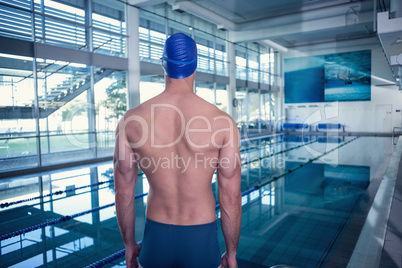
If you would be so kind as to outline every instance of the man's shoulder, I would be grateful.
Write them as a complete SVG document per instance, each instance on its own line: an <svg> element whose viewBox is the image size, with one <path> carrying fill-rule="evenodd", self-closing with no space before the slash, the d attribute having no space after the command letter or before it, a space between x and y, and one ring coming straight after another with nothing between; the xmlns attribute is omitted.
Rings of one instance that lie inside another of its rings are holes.
<svg viewBox="0 0 402 268"><path fill-rule="evenodd" d="M215 111L216 113L215 118L216 120L221 119L225 119L223 120L230 121L232 123L234 123L234 121L232 117L227 113L226 112L221 110L217 107L215 106L213 107L216 107L216 111Z"/></svg>
<svg viewBox="0 0 402 268"><path fill-rule="evenodd" d="M142 103L141 104L134 108L130 109L125 113L125 117L130 116L136 115L141 116L143 116L146 111L149 110L150 104L150 103L151 102L147 101Z"/></svg>
<svg viewBox="0 0 402 268"><path fill-rule="evenodd" d="M215 114L219 116L229 116L230 118L230 115L229 115L225 112L220 109L215 105L211 103L199 96L197 96L195 97L199 100L198 104L202 105L201 106L200 108L206 113L211 113Z"/></svg>

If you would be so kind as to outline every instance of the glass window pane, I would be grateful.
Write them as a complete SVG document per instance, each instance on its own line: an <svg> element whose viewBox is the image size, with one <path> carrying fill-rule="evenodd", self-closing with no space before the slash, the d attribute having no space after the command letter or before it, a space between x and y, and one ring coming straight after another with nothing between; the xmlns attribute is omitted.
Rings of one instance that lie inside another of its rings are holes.
<svg viewBox="0 0 402 268"><path fill-rule="evenodd" d="M165 81L164 77L160 76L149 76L143 75L141 76L140 89L140 102L142 103L156 96L161 93L162 93L165 88Z"/></svg>
<svg viewBox="0 0 402 268"><path fill-rule="evenodd" d="M126 55L126 38L121 35L110 32L100 31L102 30L93 29L93 52L109 55L123 57Z"/></svg>
<svg viewBox="0 0 402 268"><path fill-rule="evenodd" d="M275 112L276 108L276 97L278 93L276 92L270 94L270 111L271 127L274 131L276 128L276 124L279 118L278 119Z"/></svg>
<svg viewBox="0 0 402 268"><path fill-rule="evenodd" d="M39 23L41 30L36 32L37 41L44 42L48 44L83 50L87 49L85 29L85 12L83 8L79 8L49 0L45 0L44 15L39 18L41 19L34 22Z"/></svg>
<svg viewBox="0 0 402 268"><path fill-rule="evenodd" d="M261 128L263 132L264 131L272 131L270 117L270 111L271 107L270 102L270 93L266 92L261 92L261 120L266 124L263 124Z"/></svg>
<svg viewBox="0 0 402 268"><path fill-rule="evenodd" d="M267 84L269 84L269 80L270 64L270 54L266 53L260 55L260 64L261 62L260 68L262 76L261 79L262 83Z"/></svg>
<svg viewBox="0 0 402 268"><path fill-rule="evenodd" d="M77 8L72 6L63 4L55 1L48 0L44 0L45 8L45 14L50 15L57 17L61 17L66 20L83 23L85 22L85 11L82 9Z"/></svg>
<svg viewBox="0 0 402 268"><path fill-rule="evenodd" d="M98 145L97 156L109 156L113 154L115 143L115 132L118 122L127 110L127 93L126 72L114 71L95 84L95 101L96 121L97 147ZM96 72L100 72L103 68L96 68Z"/></svg>
<svg viewBox="0 0 402 268"><path fill-rule="evenodd" d="M259 107L260 103L259 96L259 92L256 90L250 90L248 93L248 109L249 115L248 128L248 132L254 134L260 132L260 129L262 124L260 116L260 109Z"/></svg>
<svg viewBox="0 0 402 268"><path fill-rule="evenodd" d="M228 111L228 94L226 89L227 87L227 85L223 84L217 84L216 87L216 106L223 111L226 112Z"/></svg>
<svg viewBox="0 0 402 268"><path fill-rule="evenodd" d="M247 112L247 93L246 89L242 88L238 88L235 94L235 96L238 101L238 106L236 107L234 112L236 120L236 123L240 132L241 137L246 135L247 128L246 127L248 110Z"/></svg>
<svg viewBox="0 0 402 268"><path fill-rule="evenodd" d="M213 104L215 103L214 98L215 100L214 93L214 84L210 82L202 82L196 81L196 94L200 97L204 99L210 103Z"/></svg>
<svg viewBox="0 0 402 268"><path fill-rule="evenodd" d="M40 111L39 115L40 119L41 145L42 161L44 165L54 163L58 163L90 158L94 156L90 150L90 139L92 134L88 133L89 129L88 111L89 107L87 103L87 90L91 87L90 74L90 68L85 65L51 60L39 59L42 68L38 68L38 95ZM101 75L95 77L95 82L103 78ZM80 154L72 153L72 151L80 151Z"/></svg>
<svg viewBox="0 0 402 268"><path fill-rule="evenodd" d="M5 54L0 54L0 61L6 66L2 70L0 77L1 98L0 99L0 156L1 164L0 170L6 170L26 168L37 166L37 154L36 121L34 117L35 108L34 103L34 94L33 59L28 57L23 57Z"/></svg>
<svg viewBox="0 0 402 268"><path fill-rule="evenodd" d="M258 58L258 53L248 50L248 80L251 81L258 82L259 65Z"/></svg>
<svg viewBox="0 0 402 268"><path fill-rule="evenodd" d="M96 11L103 14L93 13L92 12L93 33L93 46L94 52L99 53L122 57L126 56L126 43L127 39L125 35L126 33L126 26L124 12L124 5L120 6L119 4L115 5L107 4L109 3L105 2L99 5L96 5Z"/></svg>
<svg viewBox="0 0 402 268"><path fill-rule="evenodd" d="M154 62L152 63L160 64L160 59L163 53L163 47L166 37L164 33L152 30L148 30L140 27L140 42L139 46L140 54L140 61Z"/></svg>
<svg viewBox="0 0 402 268"><path fill-rule="evenodd" d="M215 59L214 42L214 38L212 35L208 35L204 33L197 30L194 31L195 35L195 40L197 44L198 54L198 63L197 70L200 72L211 73L215 73Z"/></svg>
<svg viewBox="0 0 402 268"><path fill-rule="evenodd" d="M236 52L235 50L236 56L235 58L236 62L236 78L239 79L246 80L247 78L247 59L246 48L242 46L236 45Z"/></svg>
<svg viewBox="0 0 402 268"><path fill-rule="evenodd" d="M15 6L15 7L10 6L0 5L0 35L8 37L28 40L32 40L32 17L31 12L29 12L30 7L30 3L23 3L15 1L7 1L7 4ZM21 8L28 9L26 10L21 10Z"/></svg>
<svg viewBox="0 0 402 268"><path fill-rule="evenodd" d="M216 38L215 50L216 70L216 74L226 76L228 75L227 54L226 51L226 47L225 40L218 38Z"/></svg>
<svg viewBox="0 0 402 268"><path fill-rule="evenodd" d="M270 85L279 85L279 74L278 72L279 68L277 58L279 54L277 53L272 53L272 51L271 51L269 59L269 65L270 81Z"/></svg>

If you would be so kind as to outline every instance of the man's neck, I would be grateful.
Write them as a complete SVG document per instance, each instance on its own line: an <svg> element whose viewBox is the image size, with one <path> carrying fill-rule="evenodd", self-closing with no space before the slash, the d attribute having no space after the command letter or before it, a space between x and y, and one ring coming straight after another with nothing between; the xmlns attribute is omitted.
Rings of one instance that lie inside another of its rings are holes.
<svg viewBox="0 0 402 268"><path fill-rule="evenodd" d="M194 76L194 74L186 78L180 79L176 79L165 76L165 90L166 92L177 93L186 93L193 92Z"/></svg>

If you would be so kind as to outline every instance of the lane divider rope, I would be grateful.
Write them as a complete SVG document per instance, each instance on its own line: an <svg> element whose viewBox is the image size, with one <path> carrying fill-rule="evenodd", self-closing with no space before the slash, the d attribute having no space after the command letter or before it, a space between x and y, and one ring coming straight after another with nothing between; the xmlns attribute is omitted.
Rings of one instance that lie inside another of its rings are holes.
<svg viewBox="0 0 402 268"><path fill-rule="evenodd" d="M25 202L31 201L43 198L50 197L54 195L58 195L82 189L90 187L93 187L101 185L107 183L112 183L115 181L112 179L107 181L103 181L96 183L92 184L78 187L70 188L72 189L61 190L51 193L34 197L16 201L10 202L1 203L0 206L0 208L5 208L14 205L19 204Z"/></svg>

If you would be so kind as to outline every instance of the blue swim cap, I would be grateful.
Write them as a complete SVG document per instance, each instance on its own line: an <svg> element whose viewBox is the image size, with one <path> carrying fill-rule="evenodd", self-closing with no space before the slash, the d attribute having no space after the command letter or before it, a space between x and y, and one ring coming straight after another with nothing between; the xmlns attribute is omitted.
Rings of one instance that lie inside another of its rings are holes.
<svg viewBox="0 0 402 268"><path fill-rule="evenodd" d="M178 79L186 78L194 73L197 67L197 49L195 41L187 35L182 33L176 33L171 36L166 40L163 53L162 61L162 65L165 71L166 76L173 78Z"/></svg>

